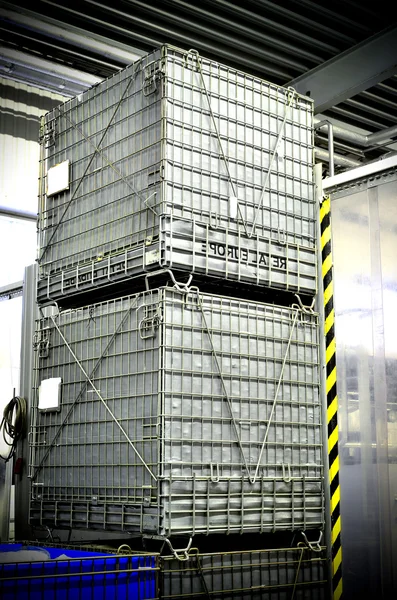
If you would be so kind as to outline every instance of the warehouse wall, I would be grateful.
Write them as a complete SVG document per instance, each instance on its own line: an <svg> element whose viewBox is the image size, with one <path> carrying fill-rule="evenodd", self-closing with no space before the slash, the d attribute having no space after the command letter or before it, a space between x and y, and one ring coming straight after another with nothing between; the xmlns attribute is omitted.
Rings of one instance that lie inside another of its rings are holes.
<svg viewBox="0 0 397 600"><path fill-rule="evenodd" d="M35 213L37 212L38 175L39 171L39 130L40 116L67 98L58 95L0 77L0 206ZM22 279L24 266L33 262L36 258L36 226L34 222L18 220L0 215L0 251L2 257L8 256L8 260L0 262L0 287L10 282Z"/></svg>
<svg viewBox="0 0 397 600"><path fill-rule="evenodd" d="M39 162L39 130L40 116L66 99L65 97L6 79L0 77L0 206L32 213L37 213L37 201ZM19 393L22 298L18 297L10 298L6 295L0 295L0 329L2 333L0 337L0 415L13 395L14 390ZM23 220L0 215L0 288L14 282L23 280L25 266L34 262L36 258L36 222ZM6 496L0 498L1 511L0 516L0 538L7 537L9 518L6 501L9 490L4 487L5 468L3 462L0 474L0 491ZM0 453L7 456L9 449L0 437Z"/></svg>

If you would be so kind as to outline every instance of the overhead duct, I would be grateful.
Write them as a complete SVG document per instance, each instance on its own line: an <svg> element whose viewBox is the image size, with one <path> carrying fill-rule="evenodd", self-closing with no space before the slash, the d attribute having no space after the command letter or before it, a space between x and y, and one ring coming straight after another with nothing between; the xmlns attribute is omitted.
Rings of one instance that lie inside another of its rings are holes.
<svg viewBox="0 0 397 600"><path fill-rule="evenodd" d="M365 148L378 145L383 145L386 143L393 143L394 140L393 137L397 136L397 125L381 130L381 131L369 134L361 134L335 124L331 120L319 118L314 118L315 130L324 132L328 130L328 123L332 124L333 133L334 137L338 137L345 140Z"/></svg>
<svg viewBox="0 0 397 600"><path fill-rule="evenodd" d="M328 163L338 165L342 167L349 168L354 168L362 166L362 162L333 153L333 162L331 163L329 151L318 148L315 148L315 157L320 160Z"/></svg>

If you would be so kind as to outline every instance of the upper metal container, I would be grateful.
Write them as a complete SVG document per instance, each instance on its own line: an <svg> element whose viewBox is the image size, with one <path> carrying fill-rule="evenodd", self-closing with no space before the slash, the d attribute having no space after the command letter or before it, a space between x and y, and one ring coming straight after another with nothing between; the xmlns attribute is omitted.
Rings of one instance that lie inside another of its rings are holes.
<svg viewBox="0 0 397 600"><path fill-rule="evenodd" d="M311 100L296 93L199 56L197 52L164 46L79 96L55 108L43 118L41 133L42 160L39 211L39 302L77 294L161 267L219 278L313 294L316 290L316 255L312 169L313 163L313 108Z"/></svg>
<svg viewBox="0 0 397 600"><path fill-rule="evenodd" d="M323 524L323 456L318 364L318 317L296 306L289 308L171 288L161 288L45 317L37 323L36 348L36 392L32 408L30 474L32 483L31 524L54 526L129 531L152 535L234 533L321 528Z"/></svg>

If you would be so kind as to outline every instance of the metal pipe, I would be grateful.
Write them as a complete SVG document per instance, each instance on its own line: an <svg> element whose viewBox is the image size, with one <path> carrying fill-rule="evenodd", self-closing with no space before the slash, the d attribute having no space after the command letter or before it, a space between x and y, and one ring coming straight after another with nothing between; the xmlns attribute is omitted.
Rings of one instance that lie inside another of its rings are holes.
<svg viewBox="0 0 397 600"><path fill-rule="evenodd" d="M397 135L397 125L393 125L395 126L367 135L367 146L374 145L383 143L386 141L394 141L389 139Z"/></svg>
<svg viewBox="0 0 397 600"><path fill-rule="evenodd" d="M334 149L337 153L339 149L346 154L352 154L364 160L366 149L360 149L357 147L352 145L345 141L334 139ZM323 141L325 144L327 141L327 135L320 132L319 134L316 134L316 139L318 142Z"/></svg>
<svg viewBox="0 0 397 600"><path fill-rule="evenodd" d="M37 57L13 48L7 48L3 47L1 51L2 58L14 65L18 65L22 67L26 67L40 73L57 77L66 81L81 85L82 84L88 88L102 81L102 78L97 77L88 73L63 65L56 65L48 60Z"/></svg>
<svg viewBox="0 0 397 600"><path fill-rule="evenodd" d="M37 221L37 213L30 212L12 208L5 206L0 206L0 216L9 216L15 218L33 221Z"/></svg>
<svg viewBox="0 0 397 600"><path fill-rule="evenodd" d="M107 59L116 60L127 65L134 62L144 55L144 51L124 45L118 44L113 40L106 43L102 37L90 32L68 25L57 24L48 17L43 15L38 19L36 14L29 11L19 12L5 9L2 12L3 19L7 22L20 24L29 31L43 33L63 43L70 43L76 46L80 49L85 49L96 53Z"/></svg>
<svg viewBox="0 0 397 600"><path fill-rule="evenodd" d="M387 141L393 142L392 137L397 135L397 124L391 127L371 134L361 134L340 126L333 124L333 133L335 137L339 137L363 147L368 147L372 145L381 144ZM324 131L328 124L328 120L314 118L314 128L319 131Z"/></svg>
<svg viewBox="0 0 397 600"><path fill-rule="evenodd" d="M336 154L334 154L333 159L333 164L335 164L343 167L352 168L362 166L362 162ZM315 155L317 159L324 161L329 162L330 159L328 151L319 148L315 148Z"/></svg>
<svg viewBox="0 0 397 600"><path fill-rule="evenodd" d="M364 164L360 164L358 168L353 171L347 171L336 175L332 178L327 178L323 180L323 190L327 189L327 190L347 183L355 180L369 177L371 175L397 167L397 155L394 155L387 158Z"/></svg>
<svg viewBox="0 0 397 600"><path fill-rule="evenodd" d="M328 154L329 172L329 176L334 176L334 145L333 126L332 122L328 120L324 120L319 123L314 129L318 129L325 125L326 125L328 130Z"/></svg>
<svg viewBox="0 0 397 600"><path fill-rule="evenodd" d="M339 137L343 139L354 143L361 146L365 146L367 137L365 134L360 134L339 126L334 124L333 125L333 133L335 137ZM315 129L319 131L323 131L327 128L327 124L328 120L326 121L323 119L318 119L314 118L314 125Z"/></svg>
<svg viewBox="0 0 397 600"><path fill-rule="evenodd" d="M328 141L329 163L329 175L332 176L334 175L334 145L333 130L333 126L331 122L328 122Z"/></svg>

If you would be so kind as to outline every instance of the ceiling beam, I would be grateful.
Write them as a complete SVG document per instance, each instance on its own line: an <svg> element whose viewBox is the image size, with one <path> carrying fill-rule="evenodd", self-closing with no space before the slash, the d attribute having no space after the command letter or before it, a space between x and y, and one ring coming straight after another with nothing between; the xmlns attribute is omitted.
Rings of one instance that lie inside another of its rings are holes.
<svg viewBox="0 0 397 600"><path fill-rule="evenodd" d="M102 79L89 74L67 66L53 63L49 61L33 55L0 45L0 76L44 88L63 95L74 96L84 91L90 87L102 81Z"/></svg>
<svg viewBox="0 0 397 600"><path fill-rule="evenodd" d="M69 43L82 50L88 50L96 53L107 60L115 60L127 65L131 64L140 58L145 52L141 50L117 43L113 40L107 39L94 34L90 31L77 28L61 22L57 23L53 20L43 15L37 15L32 11L19 9L18 11L3 9L0 14L3 21L11 27L17 25L28 31L43 34L48 36L49 40L54 40L58 43Z"/></svg>
<svg viewBox="0 0 397 600"><path fill-rule="evenodd" d="M289 81L286 85L293 87L298 93L309 96L313 99L315 112L322 112L348 99L390 77L397 72L397 26L393 26L370 38L293 80Z"/></svg>

